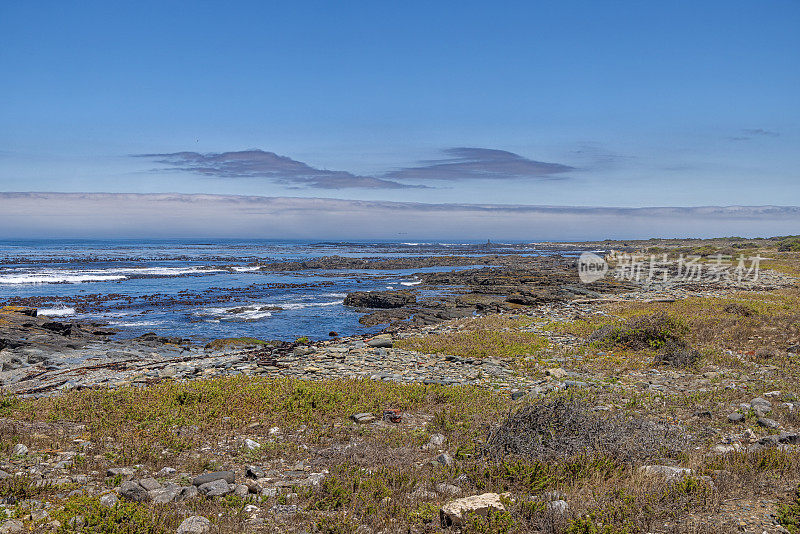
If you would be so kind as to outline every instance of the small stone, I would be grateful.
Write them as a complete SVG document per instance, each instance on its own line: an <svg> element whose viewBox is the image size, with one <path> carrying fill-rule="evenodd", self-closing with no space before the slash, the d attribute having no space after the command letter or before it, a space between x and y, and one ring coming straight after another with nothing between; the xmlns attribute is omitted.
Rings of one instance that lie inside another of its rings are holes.
<svg viewBox="0 0 800 534"><path fill-rule="evenodd" d="M567 374L566 370L562 368L551 368L546 371L546 375L558 379L564 378Z"/></svg>
<svg viewBox="0 0 800 534"><path fill-rule="evenodd" d="M205 473L195 477L192 483L195 486L200 486L204 484L218 480L223 480L228 483L235 483L235 475L233 471L218 471L216 472Z"/></svg>
<svg viewBox="0 0 800 534"><path fill-rule="evenodd" d="M360 424L364 424L373 422L377 419L373 414L369 413L358 413L360 414L355 414L351 416L352 420Z"/></svg>
<svg viewBox="0 0 800 534"><path fill-rule="evenodd" d="M247 485L242 484L238 485L237 485L233 493L237 496L244 498L248 496L250 492L249 488Z"/></svg>
<svg viewBox="0 0 800 534"><path fill-rule="evenodd" d="M12 456L22 456L27 455L29 450L28 447L21 443L17 443L12 449Z"/></svg>
<svg viewBox="0 0 800 534"><path fill-rule="evenodd" d="M447 467L452 466L454 462L453 459L450 455L446 453L443 453L436 457L434 461L437 462L442 465Z"/></svg>
<svg viewBox="0 0 800 534"><path fill-rule="evenodd" d="M511 399L514 401L518 400L522 398L526 395L526 391L513 391L511 394Z"/></svg>
<svg viewBox="0 0 800 534"><path fill-rule="evenodd" d="M176 534L207 534L211 529L211 523L207 518L200 516L191 516L184 520L180 525L176 531Z"/></svg>

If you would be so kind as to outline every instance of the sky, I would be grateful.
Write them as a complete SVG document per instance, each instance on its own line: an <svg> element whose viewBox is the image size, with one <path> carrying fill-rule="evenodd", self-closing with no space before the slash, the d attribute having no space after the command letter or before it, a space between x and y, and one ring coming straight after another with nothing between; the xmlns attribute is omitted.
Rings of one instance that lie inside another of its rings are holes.
<svg viewBox="0 0 800 534"><path fill-rule="evenodd" d="M800 206L800 1L606 2L264 2L28 2L0 1L0 192L233 195L417 203L438 214L444 204L497 205L500 214L504 205L624 208L722 206ZM655 236L660 224L638 220ZM351 209L351 204L327 203L328 209ZM783 229L784 221L759 232ZM0 195L0 212L11 197Z"/></svg>

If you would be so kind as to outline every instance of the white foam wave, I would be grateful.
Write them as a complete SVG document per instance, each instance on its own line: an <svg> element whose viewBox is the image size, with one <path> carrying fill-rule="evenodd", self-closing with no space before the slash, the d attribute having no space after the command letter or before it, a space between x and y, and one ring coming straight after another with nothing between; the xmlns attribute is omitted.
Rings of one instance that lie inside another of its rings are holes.
<svg viewBox="0 0 800 534"><path fill-rule="evenodd" d="M97 274L89 272L79 273L71 273L39 272L37 273L20 273L0 275L0 284L45 284L68 283L76 283L106 281L116 281L128 278L122 275L102 274Z"/></svg>
<svg viewBox="0 0 800 534"><path fill-rule="evenodd" d="M255 321L273 316L271 312L262 308L271 307L264 305L253 305L249 306L217 307L206 308L194 314L205 318L209 322L230 321L234 322L239 321L246 322L251 321Z"/></svg>
<svg viewBox="0 0 800 534"><path fill-rule="evenodd" d="M42 315L51 317L75 315L75 309L70 307L58 307L56 308L42 308L38 309L38 315Z"/></svg>
<svg viewBox="0 0 800 534"><path fill-rule="evenodd" d="M342 304L341 299L336 301L324 302L316 302L294 303L282 304L281 307L285 309L290 310L303 309L309 307L322 307Z"/></svg>
<svg viewBox="0 0 800 534"><path fill-rule="evenodd" d="M413 286L418 285L422 283L422 281L413 281L409 282L400 282L401 285L406 286Z"/></svg>
<svg viewBox="0 0 800 534"><path fill-rule="evenodd" d="M114 321L108 323L112 326L131 327L152 326L156 326L164 324L164 321L150 320L152 321Z"/></svg>
<svg viewBox="0 0 800 534"><path fill-rule="evenodd" d="M234 265L233 270L237 272L251 272L260 270L262 268L259 266L235 266Z"/></svg>

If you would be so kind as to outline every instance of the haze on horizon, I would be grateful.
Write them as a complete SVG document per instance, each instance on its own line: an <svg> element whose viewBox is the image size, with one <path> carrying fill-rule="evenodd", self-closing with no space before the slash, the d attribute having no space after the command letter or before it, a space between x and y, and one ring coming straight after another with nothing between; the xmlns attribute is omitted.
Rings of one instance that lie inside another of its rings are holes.
<svg viewBox="0 0 800 534"><path fill-rule="evenodd" d="M414 231L417 217L419 235L440 228L443 237L530 236L531 240L683 235L782 235L800 227L800 98L800 3L778 0L759 2L709 0L703 3L483 2L330 3L196 2L191 8L163 2L111 3L3 2L0 9L0 193L0 237L188 235L254 236L273 231L295 236L393 238ZM167 192L196 208L180 216L161 213ZM122 202L125 225L114 218ZM746 209L698 209L746 205ZM34 197L6 193L48 193Z"/></svg>

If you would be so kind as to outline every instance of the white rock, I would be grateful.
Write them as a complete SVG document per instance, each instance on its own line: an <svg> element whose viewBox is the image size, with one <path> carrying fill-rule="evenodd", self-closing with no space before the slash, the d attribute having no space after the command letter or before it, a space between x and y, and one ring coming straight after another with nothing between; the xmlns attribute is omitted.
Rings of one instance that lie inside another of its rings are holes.
<svg viewBox="0 0 800 534"><path fill-rule="evenodd" d="M114 493L106 493L99 498L100 504L106 507L113 507L119 500L118 496Z"/></svg>
<svg viewBox="0 0 800 534"><path fill-rule="evenodd" d="M249 450L252 451L260 448L261 444L258 442L249 438L244 440L245 447Z"/></svg>
<svg viewBox="0 0 800 534"><path fill-rule="evenodd" d="M205 534L211 531L211 523L207 518L200 516L191 516L184 520L180 525L176 531L176 534Z"/></svg>
<svg viewBox="0 0 800 534"><path fill-rule="evenodd" d="M557 500L546 503L547 509L559 515L564 515L567 511L569 507L567 502L564 500Z"/></svg>
<svg viewBox="0 0 800 534"><path fill-rule="evenodd" d="M670 480L690 475L693 471L691 469L671 466L659 465L652 465L648 466L643 466L639 468L641 472L651 476L660 476Z"/></svg>
<svg viewBox="0 0 800 534"><path fill-rule="evenodd" d="M25 531L24 525L21 520L12 519L4 522L0 525L0 534L12 534L21 533Z"/></svg>
<svg viewBox="0 0 800 534"><path fill-rule="evenodd" d="M479 495L475 495L455 500L448 503L441 508L440 515L442 526L459 526L464 524L465 517L471 514L487 517L489 509L493 509L497 511L505 511L505 508L501 501L501 495L494 493L486 493Z"/></svg>
<svg viewBox="0 0 800 534"><path fill-rule="evenodd" d="M28 447L21 443L17 443L13 448L12 451L12 455L15 456L22 456L27 455L28 451L29 451Z"/></svg>

